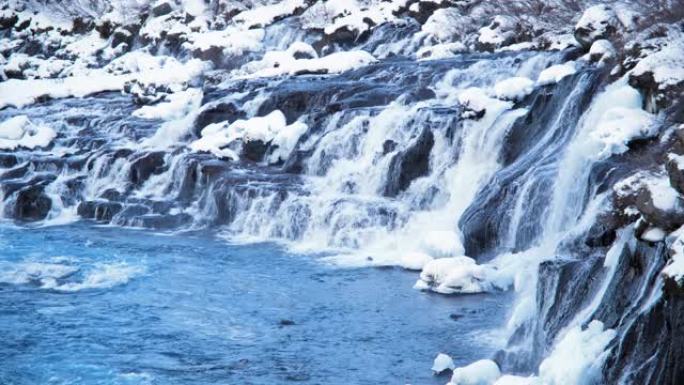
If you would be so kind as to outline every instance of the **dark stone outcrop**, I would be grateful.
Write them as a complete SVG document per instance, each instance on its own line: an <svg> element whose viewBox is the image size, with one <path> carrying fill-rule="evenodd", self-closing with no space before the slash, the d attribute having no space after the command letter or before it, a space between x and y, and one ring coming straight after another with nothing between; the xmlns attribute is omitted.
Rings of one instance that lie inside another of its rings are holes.
<svg viewBox="0 0 684 385"><path fill-rule="evenodd" d="M146 153L133 160L131 164L129 177L132 184L138 186L144 183L151 175L160 173L164 171L165 161L165 153L160 151L156 152Z"/></svg>
<svg viewBox="0 0 684 385"><path fill-rule="evenodd" d="M388 171L387 182L383 194L386 196L393 197L408 188L412 181L419 177L426 175L429 171L429 165L430 153L434 144L434 135L429 128L425 128L415 141L405 150L395 155L390 162Z"/></svg>

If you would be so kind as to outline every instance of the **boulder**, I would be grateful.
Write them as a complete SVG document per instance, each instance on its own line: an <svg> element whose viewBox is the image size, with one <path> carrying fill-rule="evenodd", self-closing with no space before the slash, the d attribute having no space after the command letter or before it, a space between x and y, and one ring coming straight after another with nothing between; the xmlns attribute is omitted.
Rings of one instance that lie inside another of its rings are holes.
<svg viewBox="0 0 684 385"><path fill-rule="evenodd" d="M30 221L39 221L46 218L52 206L52 201L44 192L45 187L41 184L33 184L20 189L16 194L12 216L16 219Z"/></svg>
<svg viewBox="0 0 684 385"><path fill-rule="evenodd" d="M133 160L130 169L129 177L132 184L137 186L142 185L152 174L159 174L164 171L165 159L165 153L161 151L146 153Z"/></svg>
<svg viewBox="0 0 684 385"><path fill-rule="evenodd" d="M586 49L590 48L593 43L600 39L610 39L618 31L619 21L613 9L607 5L596 5L586 9L575 27L574 32L575 39Z"/></svg>
<svg viewBox="0 0 684 385"><path fill-rule="evenodd" d="M429 171L429 158L430 152L434 144L434 136L432 132L429 128L425 128L415 141L406 149L396 154L390 162L387 179L383 194L389 197L393 197L397 195L408 187L414 179L427 174Z"/></svg>
<svg viewBox="0 0 684 385"><path fill-rule="evenodd" d="M246 117L245 113L241 110L232 102L220 102L218 103L211 103L204 106L197 116L194 123L194 132L195 136L199 137L202 129L210 124L226 121L231 122L231 123L239 119L245 119Z"/></svg>
<svg viewBox="0 0 684 385"><path fill-rule="evenodd" d="M258 162L262 160L265 154L269 147L269 143L267 143L261 140L250 140L243 143L241 155L244 158L251 161Z"/></svg>
<svg viewBox="0 0 684 385"><path fill-rule="evenodd" d="M173 8L170 2L168 1L163 0L158 2L152 7L152 8L151 12L154 17L158 17L166 15L172 12Z"/></svg>

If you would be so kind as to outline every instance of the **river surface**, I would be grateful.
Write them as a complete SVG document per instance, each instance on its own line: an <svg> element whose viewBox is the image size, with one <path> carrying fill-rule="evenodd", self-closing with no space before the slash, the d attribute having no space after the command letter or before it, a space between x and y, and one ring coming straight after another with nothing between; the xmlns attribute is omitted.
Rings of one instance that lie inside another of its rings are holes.
<svg viewBox="0 0 684 385"><path fill-rule="evenodd" d="M511 294L496 294L447 297L422 293L411 288L418 274L394 268L340 268L324 263L319 256L295 255L274 244L233 245L205 233L173 235L79 223L69 225L29 229L0 225L0 383L8 385L39 384L276 384L288 383L319 384L444 384L449 378L431 375L430 367L437 352L449 353L459 365L492 355L500 341L499 331L505 321Z"/></svg>

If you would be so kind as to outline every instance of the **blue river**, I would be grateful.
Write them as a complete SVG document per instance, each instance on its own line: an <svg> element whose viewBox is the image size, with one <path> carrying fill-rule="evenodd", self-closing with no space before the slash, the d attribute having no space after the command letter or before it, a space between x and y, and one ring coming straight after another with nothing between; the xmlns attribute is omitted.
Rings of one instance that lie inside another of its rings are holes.
<svg viewBox="0 0 684 385"><path fill-rule="evenodd" d="M0 227L0 385L107 384L327 384L445 384L449 376L434 376L429 369L437 352L449 353L459 365L494 354L512 297L508 294L445 296L421 293L411 288L418 274L395 268L338 268L325 263L317 256L292 254L275 244L232 245L209 234L171 235L78 223L73 225L39 228Z"/></svg>

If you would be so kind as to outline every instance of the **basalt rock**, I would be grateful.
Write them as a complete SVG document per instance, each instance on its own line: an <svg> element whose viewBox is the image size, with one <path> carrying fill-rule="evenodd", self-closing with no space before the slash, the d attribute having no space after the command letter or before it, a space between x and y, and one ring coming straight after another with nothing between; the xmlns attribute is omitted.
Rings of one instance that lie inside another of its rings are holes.
<svg viewBox="0 0 684 385"><path fill-rule="evenodd" d="M395 155L390 162L387 179L387 183L383 192L385 196L394 197L407 188L413 180L428 173L429 169L430 152L434 144L434 136L431 130L427 128L422 131L418 138L413 142L409 148Z"/></svg>
<svg viewBox="0 0 684 385"><path fill-rule="evenodd" d="M15 200L13 206L13 213L10 215L14 218L27 221L39 221L46 218L52 206L52 200L44 193L45 186L41 184L33 184L20 189L16 194Z"/></svg>
<svg viewBox="0 0 684 385"><path fill-rule="evenodd" d="M151 175L160 173L164 171L165 161L165 153L160 151L158 152L152 152L144 154L136 159L132 160L130 171L130 180L132 184L138 186L144 183Z"/></svg>

